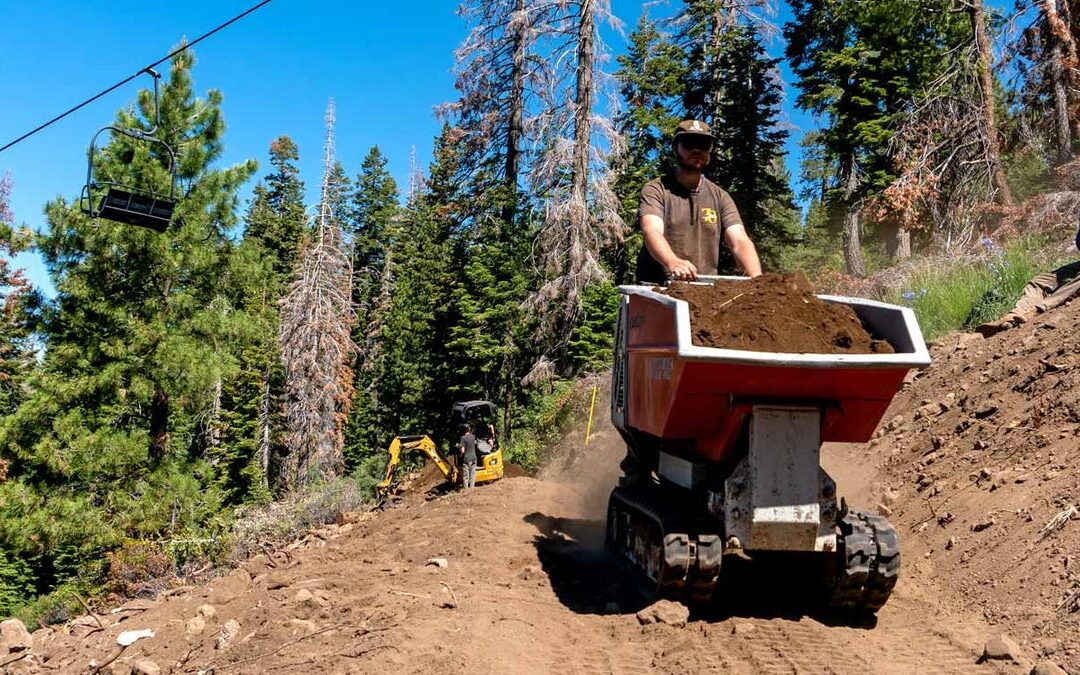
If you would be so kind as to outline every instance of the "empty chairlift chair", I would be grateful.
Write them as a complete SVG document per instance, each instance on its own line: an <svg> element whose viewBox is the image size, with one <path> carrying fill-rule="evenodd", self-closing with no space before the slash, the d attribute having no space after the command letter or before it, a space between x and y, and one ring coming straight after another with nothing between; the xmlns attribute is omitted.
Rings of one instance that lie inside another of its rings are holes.
<svg viewBox="0 0 1080 675"><path fill-rule="evenodd" d="M126 224L147 228L164 233L169 226L175 209L175 154L170 146L153 135L158 128L160 120L159 85L160 75L148 67L145 72L154 77L155 126L147 131L110 126L98 130L92 138L89 150L87 177L80 201L84 213L94 218L102 218ZM145 143L162 146L168 158L168 171L170 175L170 187L167 195L138 189L115 182L95 180L93 165L98 135L107 130Z"/></svg>

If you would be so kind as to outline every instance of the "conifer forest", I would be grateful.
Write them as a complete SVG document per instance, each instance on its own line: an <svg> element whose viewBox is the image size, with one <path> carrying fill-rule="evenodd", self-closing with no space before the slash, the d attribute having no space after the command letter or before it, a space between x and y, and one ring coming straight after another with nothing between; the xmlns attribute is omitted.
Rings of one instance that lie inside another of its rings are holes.
<svg viewBox="0 0 1080 675"><path fill-rule="evenodd" d="M172 222L164 233L85 215L77 191L43 205L49 226L32 233L7 206L13 178L0 180L0 617L64 618L71 599L115 591L126 574L183 574L233 555L239 518L335 484L370 499L395 435L429 434L445 447L453 432L449 414L454 401L491 400L508 461L533 470L568 418L585 410L591 388L608 380L619 285L632 282L641 237L635 218L641 186L672 167L671 133L687 117L706 121L717 137L708 175L731 194L769 272L802 270L820 289L855 288L871 296L891 273L922 260L946 261L980 253L989 234L1046 232L1074 212L1080 109L1080 0L793 0L743 0L676 0L629 17L614 16L607 0L463 0L460 9L462 39L453 57L456 97L437 108L441 131L430 142L434 160L400 185L377 144L362 152L335 144L335 124L350 113L329 103L324 119L294 121L326 130L324 147L298 147L285 127L262 155L228 167L220 161L230 131L221 107L228 93L199 78L198 48L181 51L162 67L159 121L152 89L144 89L104 124L147 132L176 150L175 177L160 147L120 133L103 134L92 160L95 174L134 188L178 194ZM57 295L46 298L14 264L15 254L29 249L43 258ZM814 129L797 129L782 113L785 99L814 119ZM300 175L300 154L322 158L322 175ZM801 146L801 165L792 171L785 148Z"/></svg>

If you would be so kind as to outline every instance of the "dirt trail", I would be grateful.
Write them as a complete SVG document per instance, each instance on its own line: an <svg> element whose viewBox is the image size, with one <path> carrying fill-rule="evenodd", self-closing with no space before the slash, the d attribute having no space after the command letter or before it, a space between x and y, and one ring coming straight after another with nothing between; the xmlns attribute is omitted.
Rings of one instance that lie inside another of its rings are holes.
<svg viewBox="0 0 1080 675"><path fill-rule="evenodd" d="M823 673L1013 672L997 664L975 664L991 628L946 604L926 574L906 574L875 625L846 625L830 617L811 615L778 592L751 601L737 597L714 613L692 616L688 626L641 625L634 614L644 606L625 575L602 552L602 504L613 479L619 452L614 432L608 428L591 440L588 450L565 453L546 479L512 478L465 493L451 493L426 502L415 495L398 507L356 523L327 527L271 560L261 555L209 585L184 589L157 601L136 601L97 618L83 617L67 627L35 634L34 657L7 666L13 672L85 672L117 653L116 638L121 631L151 628L156 634L129 647L104 671L129 673L134 664L149 658L165 672L261 673L283 672L364 673L374 672L611 673ZM584 471L591 456L606 470ZM427 562L444 557L447 567Z"/></svg>
<svg viewBox="0 0 1080 675"><path fill-rule="evenodd" d="M355 522L323 528L270 558L260 555L207 585L175 589L168 598L139 601L36 634L29 655L0 668L15 673L85 673L115 656L102 672L154 672L147 658L167 673L381 672L604 673L1027 673L1037 661L1080 672L1080 521L1054 519L1080 500L1080 305L992 339L949 335L932 348L935 366L908 385L891 408L880 436L868 445L826 445L823 460L851 504L887 512L899 528L904 559L899 585L875 622L858 625L812 611L797 596L797 578L725 562L726 601L713 611L691 615L688 625L641 624L635 614L644 607L630 579L602 553L603 511L622 451L615 431L604 425L586 448L572 437L538 478L514 477L473 490L425 500L419 489L387 512L356 515ZM1019 641L1022 663L977 662L987 640L1004 632ZM120 652L115 639L122 631L141 629L156 632Z"/></svg>

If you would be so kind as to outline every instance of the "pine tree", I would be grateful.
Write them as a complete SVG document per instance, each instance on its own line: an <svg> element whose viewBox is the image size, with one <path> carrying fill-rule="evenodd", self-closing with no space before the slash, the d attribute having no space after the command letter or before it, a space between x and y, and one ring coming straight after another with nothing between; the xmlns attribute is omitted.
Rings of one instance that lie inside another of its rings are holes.
<svg viewBox="0 0 1080 675"><path fill-rule="evenodd" d="M40 301L21 269L12 268L12 258L30 244L30 236L14 227L14 217L10 210L8 199L11 187L10 176L6 174L0 178L0 418L12 413L26 395L25 386L26 380L33 367L33 336L32 331L33 309ZM0 454L0 473L5 461Z"/></svg>
<svg viewBox="0 0 1080 675"><path fill-rule="evenodd" d="M162 93L161 123L154 134L178 151L178 178L181 188L173 224L164 235L103 220L95 223L62 198L48 204L49 231L37 240L58 294L43 326L48 347L40 375L34 377L31 394L12 415L0 420L0 456L11 462L0 486L0 550L32 566L34 592L44 592L88 567L124 537L162 538L200 532L221 507L207 462L190 454L198 416L212 407L216 384L233 374L236 361L226 337L246 317L227 303L232 245L225 235L234 226L238 187L254 172L254 161L223 169L210 168L222 155L224 126L220 93L212 90L204 101L194 98L190 74L193 58L190 51L176 55ZM168 160L153 145L116 134L94 158L96 175L144 189L168 192ZM116 126L149 130L153 125L154 95L142 90L136 106L118 113Z"/></svg>
<svg viewBox="0 0 1080 675"><path fill-rule="evenodd" d="M385 323L395 280L397 263L395 253L401 238L397 185L387 168L387 160L377 146L373 146L365 157L355 179L350 222L354 272L353 299L358 318L351 337L357 346L354 393L346 434L344 451L346 468L352 470L374 456L383 457L387 441L384 429L380 428L377 415L381 376L384 372L382 346L385 330Z"/></svg>
<svg viewBox="0 0 1080 675"><path fill-rule="evenodd" d="M919 94L939 73L951 44L946 31L953 28L948 0L914 3L903 0L791 0L794 19L786 25L787 55L799 80L798 106L821 117L825 124L818 137L826 160L833 165L833 180L826 198L834 221L841 224L845 263L850 274L866 274L861 245L868 200L882 193L896 179L897 169L890 153L890 143L905 112Z"/></svg>

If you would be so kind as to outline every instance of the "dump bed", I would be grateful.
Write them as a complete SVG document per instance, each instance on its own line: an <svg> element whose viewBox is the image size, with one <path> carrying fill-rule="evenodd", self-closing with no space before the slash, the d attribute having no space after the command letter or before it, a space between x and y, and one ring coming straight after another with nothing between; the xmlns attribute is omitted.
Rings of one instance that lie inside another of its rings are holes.
<svg viewBox="0 0 1080 675"><path fill-rule="evenodd" d="M931 360L911 309L857 298L819 295L821 301L849 305L874 336L886 340L896 351L892 354L805 354L760 352L697 346L693 344L688 303L654 291L652 286L623 286L616 340L619 357L616 361L612 407L613 424L625 430L637 430L665 440L691 440L695 453L713 460L723 460L734 445L752 404L773 403L816 406L824 410L821 441L861 442L869 439L910 369L928 366Z"/></svg>

